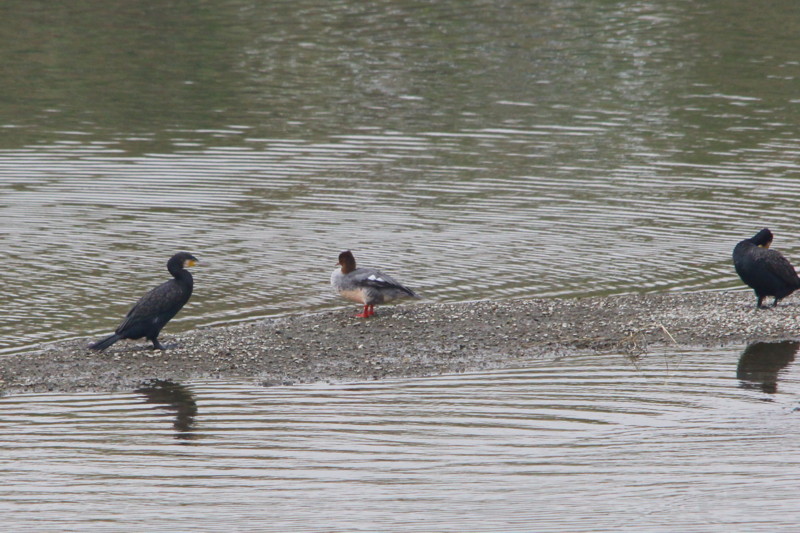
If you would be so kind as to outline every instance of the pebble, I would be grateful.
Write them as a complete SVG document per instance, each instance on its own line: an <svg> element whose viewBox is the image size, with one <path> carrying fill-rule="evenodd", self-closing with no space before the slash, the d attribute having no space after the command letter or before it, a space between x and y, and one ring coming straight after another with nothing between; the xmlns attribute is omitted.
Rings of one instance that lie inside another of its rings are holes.
<svg viewBox="0 0 800 533"><path fill-rule="evenodd" d="M661 347L743 346L752 341L795 339L800 333L797 328L800 309L795 297L786 298L778 308L757 310L752 291L739 290L722 292L656 293L602 297L471 302L448 304L426 303L379 307L375 317L366 320L353 317L351 308L201 329L173 336L166 327L161 340L171 348L166 352L150 351L144 341L119 342L101 354L86 349L90 338L46 345L38 349L0 358L0 392L134 389L143 381L168 378L184 382L201 379L252 379L254 384L303 383L313 381L355 381L379 378L420 376L523 365L526 360L580 353L643 353Z"/></svg>

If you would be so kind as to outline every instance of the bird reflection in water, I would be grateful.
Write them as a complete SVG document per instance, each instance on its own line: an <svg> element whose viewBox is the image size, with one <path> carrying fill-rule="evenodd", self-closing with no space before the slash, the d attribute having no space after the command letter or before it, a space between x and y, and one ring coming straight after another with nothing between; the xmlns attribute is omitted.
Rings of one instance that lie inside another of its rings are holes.
<svg viewBox="0 0 800 533"><path fill-rule="evenodd" d="M193 439L196 435L192 432L197 412L197 405L190 390L184 386L168 380L153 379L142 384L135 392L144 395L147 403L160 404L164 409L177 413L173 425L176 431L176 439Z"/></svg>
<svg viewBox="0 0 800 533"><path fill-rule="evenodd" d="M759 389L766 393L773 394L777 392L777 385L779 372L793 362L800 346L800 342L794 341L783 341L781 342L758 342L748 345L740 358L737 369L737 377L742 388Z"/></svg>

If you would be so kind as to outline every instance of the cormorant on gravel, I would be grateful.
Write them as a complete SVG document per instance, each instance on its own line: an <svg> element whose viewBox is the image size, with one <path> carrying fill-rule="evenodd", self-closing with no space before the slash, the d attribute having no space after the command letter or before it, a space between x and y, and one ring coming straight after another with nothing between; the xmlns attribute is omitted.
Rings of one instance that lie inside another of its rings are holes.
<svg viewBox="0 0 800 533"><path fill-rule="evenodd" d="M188 302L193 290L193 276L184 268L194 266L198 260L191 254L184 252L180 252L171 257L167 263L167 268L174 278L153 289L143 296L130 310L114 334L91 345L92 350L104 350L121 339L138 339L144 337L152 342L154 349L165 350L158 340L158 336L161 330L179 311Z"/></svg>
<svg viewBox="0 0 800 533"><path fill-rule="evenodd" d="M764 228L751 238L743 240L736 245L733 251L733 260L736 271L744 283L753 288L757 298L757 307L763 308L762 302L764 298L770 296L774 297L773 306L777 306L778 301L800 288L800 280L794 268L786 258L778 251L769 249L773 239L773 235L769 229Z"/></svg>

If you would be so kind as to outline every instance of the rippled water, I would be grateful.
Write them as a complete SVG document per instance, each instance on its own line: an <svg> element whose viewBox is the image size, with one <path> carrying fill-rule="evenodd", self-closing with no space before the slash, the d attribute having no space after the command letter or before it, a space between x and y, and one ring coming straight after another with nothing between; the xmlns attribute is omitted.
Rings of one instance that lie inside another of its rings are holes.
<svg viewBox="0 0 800 533"><path fill-rule="evenodd" d="M329 292L328 279L339 251L350 247L361 264L382 267L434 302L740 287L728 258L735 242L766 225L777 235L774 245L792 258L800 257L796 218L799 206L800 104L796 2L668 2L464 2L304 0L260 2L63 3L9 0L0 21L4 75L0 100L0 353L13 354L43 342L108 333L139 295L166 278L165 260L180 248L199 256L194 298L164 334L213 324L342 306ZM797 436L795 345L730 351L655 353L638 362L615 356L542 362L525 369L422 380L280 388L234 383L152 384L130 394L30 395L0 398L0 510L8 530L161 530L168 524L200 531L258 530L395 531L781 530L796 527Z"/></svg>
<svg viewBox="0 0 800 533"><path fill-rule="evenodd" d="M13 352L41 342L110 332L138 295L166 278L165 261L175 250L188 249L201 259L193 301L165 333L215 323L340 306L326 284L339 250L351 247L362 264L382 267L434 301L726 288L739 286L728 257L735 242L768 224L777 235L775 245L792 257L800 255L794 218L800 201L797 79L800 65L793 51L800 36L786 21L795 4L785 1L766 11L748 4L557 2L512 4L400 1L370 3L308 0L256 4L229 0L202 7L187 1L136 7L11 2L0 29L14 38L0 44L9 67L0 93L9 104L0 120L0 215L3 252L0 351Z"/></svg>
<svg viewBox="0 0 800 533"><path fill-rule="evenodd" d="M206 382L181 385L157 383L128 394L28 395L0 399L0 507L8 530L56 531L64 528L85 531L177 528L198 531L617 531L771 531L792 529L800 518L796 497L800 450L799 414L800 374L793 363L799 343L755 345L745 351L655 352L635 361L619 355L542 361L527 368L413 380L266 388L236 383Z"/></svg>

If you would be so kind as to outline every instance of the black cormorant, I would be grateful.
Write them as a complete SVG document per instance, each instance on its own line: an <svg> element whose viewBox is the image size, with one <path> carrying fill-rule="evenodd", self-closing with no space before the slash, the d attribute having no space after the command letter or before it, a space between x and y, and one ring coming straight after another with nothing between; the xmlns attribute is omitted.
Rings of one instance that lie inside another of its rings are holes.
<svg viewBox="0 0 800 533"><path fill-rule="evenodd" d="M800 279L791 263L779 252L769 248L774 236L769 229L764 228L751 238L743 240L736 245L733 251L733 259L736 272L744 282L754 290L757 298L757 307L762 308L763 298L770 296L774 297L773 306L777 306L778 301L800 288Z"/></svg>
<svg viewBox="0 0 800 533"><path fill-rule="evenodd" d="M184 268L196 265L197 259L192 255L185 252L180 252L171 257L167 263L167 268L174 278L153 289L142 297L130 310L114 334L91 345L90 348L96 350L104 350L121 339L138 339L144 337L152 342L154 349L165 350L157 339L161 330L179 311L187 302L192 294L193 286L193 279L191 273Z"/></svg>

